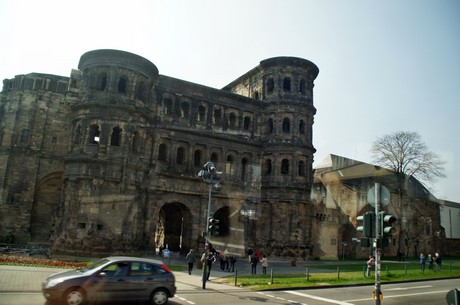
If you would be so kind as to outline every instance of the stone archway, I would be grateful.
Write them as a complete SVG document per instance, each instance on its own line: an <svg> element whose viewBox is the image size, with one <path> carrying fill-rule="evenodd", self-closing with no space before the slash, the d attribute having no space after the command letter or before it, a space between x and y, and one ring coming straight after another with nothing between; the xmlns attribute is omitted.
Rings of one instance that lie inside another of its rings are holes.
<svg viewBox="0 0 460 305"><path fill-rule="evenodd" d="M49 241L50 236L54 228L55 223L54 222L56 211L59 205L62 185L62 172L56 172L58 173L49 174L41 180L35 192L31 216L30 224L31 242L45 242Z"/></svg>
<svg viewBox="0 0 460 305"><path fill-rule="evenodd" d="M184 204L176 202L168 203L162 206L159 213L157 224L157 229L155 235L155 239L157 247L168 245L168 248L172 251L179 251L182 253L188 252L189 248L193 248L194 242L192 239L192 216L189 209Z"/></svg>

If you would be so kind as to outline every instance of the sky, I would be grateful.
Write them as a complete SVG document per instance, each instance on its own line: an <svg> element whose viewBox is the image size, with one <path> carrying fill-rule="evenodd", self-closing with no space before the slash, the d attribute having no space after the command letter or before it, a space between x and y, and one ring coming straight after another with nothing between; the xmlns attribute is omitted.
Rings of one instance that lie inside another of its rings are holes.
<svg viewBox="0 0 460 305"><path fill-rule="evenodd" d="M155 0L95 0L68 1L64 0L0 0L0 79L12 78L16 75L34 72L70 76L71 69L77 69L80 57L87 51L98 49L117 49L137 54L156 64L160 74L219 89L258 65L264 59L279 56L293 56L308 59L316 64L320 71L314 86L314 104L317 110L313 131L313 143L316 149L314 167L331 153L372 164L371 145L377 138L398 131L417 132L430 151L438 154L445 163L445 177L427 186L438 199L460 202L460 67L460 0L454 0Z"/></svg>

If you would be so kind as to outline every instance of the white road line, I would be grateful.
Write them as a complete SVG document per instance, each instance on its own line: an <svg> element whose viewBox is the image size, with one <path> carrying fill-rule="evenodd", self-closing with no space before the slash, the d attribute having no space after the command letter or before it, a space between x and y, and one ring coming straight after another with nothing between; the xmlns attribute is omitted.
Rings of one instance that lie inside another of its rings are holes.
<svg viewBox="0 0 460 305"><path fill-rule="evenodd" d="M425 285L427 286L421 286L405 287L389 288L384 289L384 291L394 291L401 290L418 289L431 288L434 286L430 285Z"/></svg>
<svg viewBox="0 0 460 305"><path fill-rule="evenodd" d="M196 305L197 304L191 301L189 301L186 299L177 295L174 296L181 300L186 302L187 303L192 305Z"/></svg>
<svg viewBox="0 0 460 305"><path fill-rule="evenodd" d="M385 294L383 294L383 299L388 298L397 298L411 296L425 295L429 294L446 293L448 292L448 290L444 290L442 291L436 291L424 292L420 292L409 294L403 294L397 295L385 296ZM361 301L372 300L372 298L363 298L365 299L360 299L346 300L346 302L357 302Z"/></svg>
<svg viewBox="0 0 460 305"><path fill-rule="evenodd" d="M296 291L285 291L283 292L288 293L304 297L318 300L328 302L333 304L346 305L355 305L347 302L330 299L316 296L308 294L301 293Z"/></svg>

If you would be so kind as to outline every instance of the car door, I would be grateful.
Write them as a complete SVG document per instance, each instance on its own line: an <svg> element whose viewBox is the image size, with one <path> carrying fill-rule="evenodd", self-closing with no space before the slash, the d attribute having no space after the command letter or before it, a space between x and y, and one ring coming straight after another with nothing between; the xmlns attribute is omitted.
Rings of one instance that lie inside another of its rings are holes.
<svg viewBox="0 0 460 305"><path fill-rule="evenodd" d="M93 277L91 285L87 290L90 295L90 299L102 301L102 300L121 301L130 299L130 296L127 292L128 274L129 274L130 262L115 262L105 267Z"/></svg>

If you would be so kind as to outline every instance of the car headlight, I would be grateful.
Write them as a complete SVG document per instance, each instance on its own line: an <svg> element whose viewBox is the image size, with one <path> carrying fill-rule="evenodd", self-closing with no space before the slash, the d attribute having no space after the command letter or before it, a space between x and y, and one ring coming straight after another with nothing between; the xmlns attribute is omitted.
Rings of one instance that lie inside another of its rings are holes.
<svg viewBox="0 0 460 305"><path fill-rule="evenodd" d="M63 280L61 279L49 279L51 280L47 280L44 284L44 288L51 288L63 282Z"/></svg>

